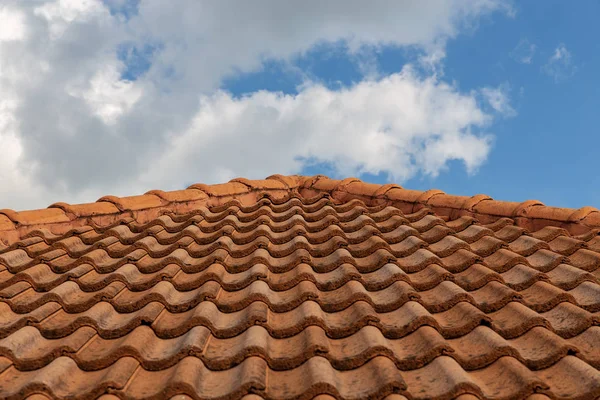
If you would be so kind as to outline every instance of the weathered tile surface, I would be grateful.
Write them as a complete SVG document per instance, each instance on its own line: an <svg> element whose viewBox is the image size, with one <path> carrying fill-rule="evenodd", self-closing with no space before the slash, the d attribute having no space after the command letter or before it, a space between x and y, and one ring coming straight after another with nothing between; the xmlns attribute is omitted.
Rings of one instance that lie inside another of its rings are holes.
<svg viewBox="0 0 600 400"><path fill-rule="evenodd" d="M592 399L600 396L600 211L587 207L577 210L550 208L536 201L513 203L495 201L486 196L458 197L437 191L417 192L390 185L366 184L354 178L338 181L322 177L276 176L260 181L237 179L222 185L196 185L178 192L154 191L130 198L104 197L95 203L83 205L56 204L45 210L24 211L0 210L0 398L203 399L333 399L385 398L389 400L422 399Z"/></svg>

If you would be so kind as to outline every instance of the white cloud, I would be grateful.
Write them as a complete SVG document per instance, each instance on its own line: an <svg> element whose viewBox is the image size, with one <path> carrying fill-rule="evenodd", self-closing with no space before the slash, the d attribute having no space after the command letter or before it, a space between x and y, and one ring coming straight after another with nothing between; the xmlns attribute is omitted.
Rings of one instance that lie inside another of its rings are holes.
<svg viewBox="0 0 600 400"><path fill-rule="evenodd" d="M485 87L480 90L483 97L495 111L502 115L506 117L514 117L517 113L511 105L510 97L509 94L510 90L510 86L506 83L495 88L489 87Z"/></svg>
<svg viewBox="0 0 600 400"><path fill-rule="evenodd" d="M0 5L0 42L5 41L23 40L26 34L26 29L24 21L24 14L18 10L5 6Z"/></svg>
<svg viewBox="0 0 600 400"><path fill-rule="evenodd" d="M51 38L55 40L61 37L71 23L84 23L107 12L102 3L96 0L58 0L54 2L48 2L40 6L33 9L33 13L37 16L41 16L47 20L50 28Z"/></svg>
<svg viewBox="0 0 600 400"><path fill-rule="evenodd" d="M554 51L553 55L549 58L548 62L542 67L542 71L551 77L557 82L563 81L573 76L577 70L577 66L575 66L572 59L572 55L565 45L560 43Z"/></svg>
<svg viewBox="0 0 600 400"><path fill-rule="evenodd" d="M105 65L103 70L98 71L84 87L79 87L72 85L66 88L67 93L74 97L83 98L89 107L91 112L100 117L105 124L114 125L119 117L128 112L140 98L143 92L142 88L138 86L133 82L120 79L120 68L116 63Z"/></svg>
<svg viewBox="0 0 600 400"><path fill-rule="evenodd" d="M464 94L439 80L446 40L459 34L461 27L497 9L507 10L499 0L473 0L435 1L371 2L369 7L356 0L286 2L267 0L234 3L187 0L169 3L157 0L141 1L136 14L125 0L111 1L112 13L101 0L6 1L0 12L0 19L17 28L0 30L0 92L5 103L0 109L0 206L18 209L44 207L55 201L93 201L104 194L129 195L155 188L176 189L189 182L216 182L235 175L258 178L275 173L297 173L306 162L317 160L333 163L340 174L381 171L390 173L398 182L420 172L436 175L450 159L461 159L472 172L484 161L490 149L490 138L480 133L493 118L482 110L475 93ZM224 79L232 74L259 70L267 57L292 63L294 57L321 43L346 42L350 56L359 61L370 78L352 87L333 91L309 81L300 86L297 97L260 91L240 100L217 90ZM384 79L367 54L387 45L422 49L420 62L431 64L430 75L421 76L407 68L401 73ZM156 50L148 54L149 69L132 82L121 79L128 66L117 56L123 47L141 50L148 46ZM114 11L127 8L127 19Z"/></svg>
<svg viewBox="0 0 600 400"><path fill-rule="evenodd" d="M490 149L490 136L472 134L471 129L485 127L491 120L491 116L482 112L474 96L461 94L453 87L432 78L421 79L407 66L401 72L377 81L364 81L353 87L337 91L332 91L320 85L309 86L295 96L262 91L237 100L224 92L201 97L199 110L184 133L174 138L164 152L156 155L140 182L144 186L158 183L159 187L170 187L173 175L191 182L204 171L212 171L205 176L215 183L223 177L212 172L229 169L232 175L248 175L255 178L267 176L275 170L285 174L296 172L301 166L300 159L331 162L338 174L352 176L364 173L387 173L394 181L404 181L419 172L436 175L450 159L463 160L469 171L475 170L486 157Z"/></svg>
<svg viewBox="0 0 600 400"><path fill-rule="evenodd" d="M530 42L528 39L524 38L525 39L521 39L514 49L511 51L510 56L516 61L520 63L527 64L531 63L536 50L536 45Z"/></svg>

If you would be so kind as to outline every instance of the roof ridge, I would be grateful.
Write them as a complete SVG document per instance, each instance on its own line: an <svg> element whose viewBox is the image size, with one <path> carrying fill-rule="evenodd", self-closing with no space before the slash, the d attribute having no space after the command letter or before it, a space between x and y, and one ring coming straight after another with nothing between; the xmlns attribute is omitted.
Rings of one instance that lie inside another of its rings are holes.
<svg viewBox="0 0 600 400"><path fill-rule="evenodd" d="M593 207L584 207L577 209L547 206L536 200L513 202L495 200L486 195L462 196L452 195L436 189L421 191L405 189L395 184L376 184L364 182L357 178L352 177L341 180L331 179L324 175L307 176L295 175L286 176L277 174L262 180L252 180L244 178L235 178L226 183L210 185L198 183L181 190L172 191L152 190L142 195L122 197L105 195L93 203L77 204L73 205L61 202L53 204L44 209L17 211L6 209L0 210L0 242L9 245L21 239L23 235L36 229L45 228L56 234L65 233L71 228L85 225L91 222L101 226L109 225L127 213L140 222L147 222L167 212L186 213L203 206L207 207L223 204L235 198L245 205L255 202L266 195L273 198L284 197L294 193L303 197L311 197L327 192L334 201L343 202L358 198L369 205L390 204L405 213L413 213L427 206L437 214L452 220L464 216L471 216L483 223L490 223L502 218L510 218L519 226L535 231L546 226L555 226L567 229L572 234L581 234L600 227L600 210Z"/></svg>

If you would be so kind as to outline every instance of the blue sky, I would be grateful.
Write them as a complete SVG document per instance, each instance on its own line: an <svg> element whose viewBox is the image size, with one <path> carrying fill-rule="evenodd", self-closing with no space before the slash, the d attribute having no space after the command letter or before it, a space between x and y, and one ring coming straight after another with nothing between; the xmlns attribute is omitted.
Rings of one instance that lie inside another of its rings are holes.
<svg viewBox="0 0 600 400"><path fill-rule="evenodd" d="M600 42L594 39L600 37L600 28L594 21L600 13L600 1L567 2L552 0L543 3L520 2L514 6L515 15L498 14L482 19L473 29L448 42L444 67L444 80L455 83L462 91L469 91L485 85L508 85L513 106L518 115L495 123L493 129L496 139L488 159L475 174L469 175L460 161L450 161L447 169L435 178L421 175L404 182L402 187L419 190L439 189L451 194L466 195L485 193L496 199L515 201L538 199L548 205L577 208L587 205L600 206L600 174L596 173L599 154L593 149L600 148L600 133L596 127L600 102L597 73L600 68ZM339 87L339 80L344 85L351 85L362 79L363 75L353 59L339 50L340 45L331 45L311 52L297 61L299 66L324 81L332 88ZM281 91L294 94L301 78L274 62L269 62L262 71L236 77L225 82L224 88L238 96L258 90ZM386 47L377 54L377 63L383 74L399 72L404 64L411 61L407 49ZM565 45L571 55L572 64L563 67L565 76L557 79L545 72L544 67L560 45ZM303 169L302 173L335 175L325 163ZM365 174L357 177L370 182L387 184L390 180L384 172L377 175ZM534 46L530 63L519 62L515 58L529 55L527 51L517 53L520 42L522 50Z"/></svg>
<svg viewBox="0 0 600 400"><path fill-rule="evenodd" d="M511 2L495 0L372 1L343 1L290 3L266 0L251 3L184 0L169 4L159 0L38 0L30 2L7 0L0 7L0 147L4 150L0 165L0 208L27 209L44 207L56 201L91 202L104 195L135 195L152 189L175 190L196 182L219 183L238 176L260 179L272 174L325 174L336 179L355 176L374 183L394 182L416 190L439 189L451 194L468 195L484 193L496 199L514 201L537 199L548 205L565 207L600 206L595 149L598 145L595 110L600 102L597 86L600 29L593 19L600 14L600 1Z"/></svg>
<svg viewBox="0 0 600 400"><path fill-rule="evenodd" d="M518 201L522 199L538 199L549 205L576 208L587 205L600 206L600 178L596 172L597 156L595 149L600 143L597 126L597 109L600 102L600 93L596 88L599 83L596 72L600 67L600 44L594 38L600 37L600 30L593 18L600 13L600 1L565 2L559 1L546 1L543 7L534 2L520 2L515 18L493 18L491 23L482 23L474 36L462 36L448 47L447 74L467 90L484 82L508 82L513 89L514 105L518 115L497 124L494 129L497 136L496 144L487 162L476 175L469 179L457 168L433 182L409 182L418 187L438 185L445 190L466 194L479 191L497 198ZM566 76L557 82L542 70L561 43L572 53L572 65L564 69ZM536 50L530 64L515 63L509 54L523 38L536 45ZM519 95L519 89L523 87L523 95Z"/></svg>

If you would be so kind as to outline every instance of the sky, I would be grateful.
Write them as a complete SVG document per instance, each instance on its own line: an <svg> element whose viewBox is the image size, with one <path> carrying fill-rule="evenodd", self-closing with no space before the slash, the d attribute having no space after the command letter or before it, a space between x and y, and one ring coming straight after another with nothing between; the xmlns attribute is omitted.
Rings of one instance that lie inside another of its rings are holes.
<svg viewBox="0 0 600 400"><path fill-rule="evenodd" d="M461 0L369 1L344 0L289 2L274 0L239 1L155 0L0 0L0 208L19 210L43 208L55 202L87 203L106 195L138 195L153 189L178 190L195 183L222 183L236 177L262 179L273 174L323 174L336 179L355 177L374 183L395 183L412 190L438 189L456 195L486 194L497 200L518 201L537 199L550 206L577 208L588 205L600 208L600 175L598 171L600 88L600 27L596 22L600 9L598 0L526 2L499 0Z"/></svg>

